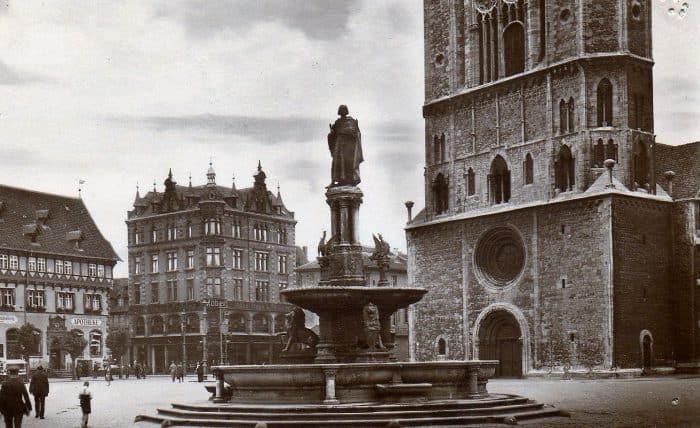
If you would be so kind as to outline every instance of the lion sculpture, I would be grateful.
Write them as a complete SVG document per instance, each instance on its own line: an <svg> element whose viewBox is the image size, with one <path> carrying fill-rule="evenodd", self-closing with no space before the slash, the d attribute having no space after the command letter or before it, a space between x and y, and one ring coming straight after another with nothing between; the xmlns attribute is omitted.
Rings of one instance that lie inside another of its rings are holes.
<svg viewBox="0 0 700 428"><path fill-rule="evenodd" d="M381 327L379 317L379 311L376 305L370 302L363 307L363 324L365 336L365 343L368 348L375 349L384 350L385 348L382 342L381 335Z"/></svg>
<svg viewBox="0 0 700 428"><path fill-rule="evenodd" d="M283 352L288 352L296 345L301 350L310 349L314 351L319 339L318 336L311 330L305 327L305 315L303 310L296 306L293 310L286 314L285 318L286 330L286 343Z"/></svg>

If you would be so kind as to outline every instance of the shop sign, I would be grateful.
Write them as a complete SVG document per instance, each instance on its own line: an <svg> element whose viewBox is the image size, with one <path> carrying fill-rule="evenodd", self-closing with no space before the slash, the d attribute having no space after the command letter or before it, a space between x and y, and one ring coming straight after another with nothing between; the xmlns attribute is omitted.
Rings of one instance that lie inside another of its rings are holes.
<svg viewBox="0 0 700 428"><path fill-rule="evenodd" d="M75 326L90 327L99 326L102 324L102 320L98 319L86 318L72 318L71 321L71 325Z"/></svg>
<svg viewBox="0 0 700 428"><path fill-rule="evenodd" d="M0 315L0 324L13 324L17 323L18 320L16 316L12 315Z"/></svg>

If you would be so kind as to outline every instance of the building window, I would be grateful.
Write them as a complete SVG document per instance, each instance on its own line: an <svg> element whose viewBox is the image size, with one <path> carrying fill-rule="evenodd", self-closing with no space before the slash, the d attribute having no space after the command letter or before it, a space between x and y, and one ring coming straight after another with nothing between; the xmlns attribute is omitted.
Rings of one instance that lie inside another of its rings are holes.
<svg viewBox="0 0 700 428"><path fill-rule="evenodd" d="M34 257L29 257L27 267L28 271L32 272L36 271L36 258Z"/></svg>
<svg viewBox="0 0 700 428"><path fill-rule="evenodd" d="M209 297L223 297L221 287L221 278L217 277L207 277L206 280L207 289Z"/></svg>
<svg viewBox="0 0 700 428"><path fill-rule="evenodd" d="M254 229L254 234L255 240L260 241L267 241L268 239L268 229L267 225L265 225L255 224Z"/></svg>
<svg viewBox="0 0 700 428"><path fill-rule="evenodd" d="M177 229L174 225L170 224L168 225L167 226L167 240L176 240L177 238Z"/></svg>
<svg viewBox="0 0 700 428"><path fill-rule="evenodd" d="M64 261L64 273L67 275L72 275L72 262L70 261Z"/></svg>
<svg viewBox="0 0 700 428"><path fill-rule="evenodd" d="M492 204L508 203L511 195L510 171L505 160L498 154L491 165L491 171L488 176L489 190L489 198Z"/></svg>
<svg viewBox="0 0 700 428"><path fill-rule="evenodd" d="M648 187L649 181L648 161L647 156L647 150L645 144L641 141L638 140L635 144L633 149L634 185L635 190L641 187Z"/></svg>
<svg viewBox="0 0 700 428"><path fill-rule="evenodd" d="M441 214L447 212L448 208L448 181L442 173L438 173L433 184L433 190L435 209L435 214Z"/></svg>
<svg viewBox="0 0 700 428"><path fill-rule="evenodd" d="M153 228L151 232L151 241L152 243L156 243L157 241L157 229L155 228Z"/></svg>
<svg viewBox="0 0 700 428"><path fill-rule="evenodd" d="M41 309L45 308L45 294L44 290L27 290L27 309Z"/></svg>
<svg viewBox="0 0 700 428"><path fill-rule="evenodd" d="M144 336L145 334L145 322L143 318L144 317L137 317L135 323L135 335L140 336Z"/></svg>
<svg viewBox="0 0 700 428"><path fill-rule="evenodd" d="M141 258L142 257L138 256L134 258L134 273L136 274L140 274L142 273L142 269Z"/></svg>
<svg viewBox="0 0 700 428"><path fill-rule="evenodd" d="M205 225L205 234L208 235L220 235L221 233L221 224L220 219L216 218L210 218L206 220Z"/></svg>
<svg viewBox="0 0 700 428"><path fill-rule="evenodd" d="M525 158L524 167L524 181L525 185L534 183L534 164L533 159L530 153L528 153Z"/></svg>
<svg viewBox="0 0 700 428"><path fill-rule="evenodd" d="M555 188L562 192L564 192L572 190L575 183L575 163L570 149L567 145L562 145L559 150L559 153L555 162Z"/></svg>
<svg viewBox="0 0 700 428"><path fill-rule="evenodd" d="M597 126L602 127L612 126L613 92L613 88L611 83L606 77L598 84L597 93Z"/></svg>
<svg viewBox="0 0 700 428"><path fill-rule="evenodd" d="M97 312L101 312L102 307L101 302L101 295L97 294L85 294L85 309L86 313Z"/></svg>
<svg viewBox="0 0 700 428"><path fill-rule="evenodd" d="M64 265L62 260L55 260L54 263L55 269L55 273L59 274L63 274L64 272Z"/></svg>
<svg viewBox="0 0 700 428"><path fill-rule="evenodd" d="M611 139L609 139L607 143L606 150L606 158L609 159L615 160L617 163L618 157L618 148L616 143Z"/></svg>
<svg viewBox="0 0 700 428"><path fill-rule="evenodd" d="M7 255L5 254L0 254L0 269L8 269L9 265L9 259Z"/></svg>
<svg viewBox="0 0 700 428"><path fill-rule="evenodd" d="M508 25L503 33L504 52L505 64L505 75L508 76L523 72L525 67L525 33L523 25L517 22L513 22Z"/></svg>
<svg viewBox="0 0 700 428"><path fill-rule="evenodd" d="M243 250L239 249L233 249L232 252L232 268L235 269L242 269L243 263L242 264L243 254Z"/></svg>
<svg viewBox="0 0 700 428"><path fill-rule="evenodd" d="M0 305L4 308L13 308L15 303L15 288L0 288Z"/></svg>
<svg viewBox="0 0 700 428"><path fill-rule="evenodd" d="M278 226L277 237L277 243L280 244L287 244L288 241L287 237L287 233L286 229L282 226Z"/></svg>
<svg viewBox="0 0 700 428"><path fill-rule="evenodd" d="M69 312L74 310L74 293L66 292L57 292L57 310L65 312Z"/></svg>
<svg viewBox="0 0 700 428"><path fill-rule="evenodd" d="M440 142L438 137L434 135L433 142L433 162L436 164L440 163Z"/></svg>
<svg viewBox="0 0 700 428"><path fill-rule="evenodd" d="M88 276L93 278L97 276L97 265L92 263L91 262L88 266Z"/></svg>
<svg viewBox="0 0 700 428"><path fill-rule="evenodd" d="M186 269L193 269L194 267L194 250L191 250L191 249L186 251Z"/></svg>
<svg viewBox="0 0 700 428"><path fill-rule="evenodd" d="M152 255L151 266L151 273L158 273L159 271L159 256L157 255Z"/></svg>
<svg viewBox="0 0 700 428"><path fill-rule="evenodd" d="M221 253L220 255L221 249L218 247L206 247L206 266L221 266Z"/></svg>
<svg viewBox="0 0 700 428"><path fill-rule="evenodd" d="M575 108L574 99L571 97L568 102L568 112L567 114L568 124L567 126L568 132L574 132L575 130Z"/></svg>
<svg viewBox="0 0 700 428"><path fill-rule="evenodd" d="M278 273L282 274L286 274L288 273L287 268L287 255L279 255L278 258Z"/></svg>
<svg viewBox="0 0 700 428"><path fill-rule="evenodd" d="M187 290L187 300L192 301L196 300L195 299L195 295L194 280L192 279L187 279L187 284L186 282Z"/></svg>
<svg viewBox="0 0 700 428"><path fill-rule="evenodd" d="M97 276L100 278L105 278L105 266L103 265L97 265Z"/></svg>
<svg viewBox="0 0 700 428"><path fill-rule="evenodd" d="M241 226L239 220L235 219L232 225L232 236L235 238L241 238Z"/></svg>
<svg viewBox="0 0 700 428"><path fill-rule="evenodd" d="M269 257L268 253L262 252L255 252L255 270L264 272L268 271L268 263Z"/></svg>
<svg viewBox="0 0 700 428"><path fill-rule="evenodd" d="M168 280L167 283L167 297L168 301L177 301L178 299L177 281L175 280Z"/></svg>
<svg viewBox="0 0 700 428"><path fill-rule="evenodd" d="M605 146L602 139L598 139L598 140L594 147L593 167L600 168L604 167L605 155Z"/></svg>
<svg viewBox="0 0 700 428"><path fill-rule="evenodd" d="M466 173L467 189L467 196L473 196L475 193L475 174L472 168L469 168L467 174Z"/></svg>
<svg viewBox="0 0 700 428"><path fill-rule="evenodd" d="M191 238L192 236L192 224L189 222L186 223L185 230L186 238Z"/></svg>
<svg viewBox="0 0 700 428"><path fill-rule="evenodd" d="M252 330L256 333L269 333L270 329L270 324L268 318L263 314L255 314L253 317L253 326Z"/></svg>
<svg viewBox="0 0 700 428"><path fill-rule="evenodd" d="M102 332L94 330L89 333L89 341L90 357L98 357L102 355Z"/></svg>
<svg viewBox="0 0 700 428"><path fill-rule="evenodd" d="M46 259L42 257L38 257L37 260L37 272L45 272L46 270Z"/></svg>
<svg viewBox="0 0 700 428"><path fill-rule="evenodd" d="M286 282L279 282L279 288L280 290L284 290L288 288L288 283Z"/></svg>
<svg viewBox="0 0 700 428"><path fill-rule="evenodd" d="M269 281L256 280L255 282L256 286L255 291L255 301L270 301L269 288Z"/></svg>
<svg viewBox="0 0 700 428"><path fill-rule="evenodd" d="M141 286L138 282L133 285L133 298L134 304L141 304Z"/></svg>
<svg viewBox="0 0 700 428"><path fill-rule="evenodd" d="M158 282L154 282L152 283L151 284L151 303L158 303L159 301L159 286Z"/></svg>
<svg viewBox="0 0 700 428"><path fill-rule="evenodd" d="M164 322L162 317L157 315L158 316L154 316L151 320L151 328L150 335L163 334L165 333L165 327Z"/></svg>
<svg viewBox="0 0 700 428"><path fill-rule="evenodd" d="M178 268L178 260L177 253L176 251L166 252L167 266L167 270L170 271L176 271Z"/></svg>
<svg viewBox="0 0 700 428"><path fill-rule="evenodd" d="M14 255L10 255L9 258L9 269L12 270L18 270L19 268L19 261L18 256Z"/></svg>
<svg viewBox="0 0 700 428"><path fill-rule="evenodd" d="M241 279L234 279L233 282L233 300L240 301L244 300L243 299L243 280Z"/></svg>

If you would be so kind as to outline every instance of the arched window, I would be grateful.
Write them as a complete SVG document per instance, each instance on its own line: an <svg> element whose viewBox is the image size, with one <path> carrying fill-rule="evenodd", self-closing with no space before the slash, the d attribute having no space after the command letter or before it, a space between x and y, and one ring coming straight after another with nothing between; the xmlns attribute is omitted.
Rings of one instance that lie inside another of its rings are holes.
<svg viewBox="0 0 700 428"><path fill-rule="evenodd" d="M233 313L229 315L229 331L234 332L246 332L246 319L244 314L238 313Z"/></svg>
<svg viewBox="0 0 700 428"><path fill-rule="evenodd" d="M150 335L163 334L164 334L164 322L162 317L158 315L157 315L152 318L151 319L151 328Z"/></svg>
<svg viewBox="0 0 700 428"><path fill-rule="evenodd" d="M511 192L510 173L506 161L499 155L497 155L491 165L490 173L488 177L489 189L490 193L489 198L492 204L497 204L509 202Z"/></svg>
<svg viewBox="0 0 700 428"><path fill-rule="evenodd" d="M639 140L635 143L633 152L634 184L635 189L646 186L648 186L649 182L648 159L646 145L641 141Z"/></svg>
<svg viewBox="0 0 700 428"><path fill-rule="evenodd" d="M440 162L440 144L439 139L436 135L433 140L433 163L437 164L438 163Z"/></svg>
<svg viewBox="0 0 700 428"><path fill-rule="evenodd" d="M143 318L144 317L137 317L135 321L135 325L134 332L136 336L141 336L145 335L145 322Z"/></svg>
<svg viewBox="0 0 700 428"><path fill-rule="evenodd" d="M262 314L257 314L253 316L253 332L260 333L270 333L270 323L266 315Z"/></svg>
<svg viewBox="0 0 700 428"><path fill-rule="evenodd" d="M612 159L616 161L617 163L618 157L618 148L617 146L612 139L609 139L606 148L606 156L605 154L606 159Z"/></svg>
<svg viewBox="0 0 700 428"><path fill-rule="evenodd" d="M92 330L89 334L89 348L91 357L98 357L102 355L102 332L98 330Z"/></svg>
<svg viewBox="0 0 700 428"><path fill-rule="evenodd" d="M439 173L436 178L433 184L433 192L435 207L435 213L440 214L446 212L448 208L448 184L447 180L443 174Z"/></svg>
<svg viewBox="0 0 700 428"><path fill-rule="evenodd" d="M181 323L180 316L175 314L171 314L168 318L167 327L167 332L170 334L181 333Z"/></svg>
<svg viewBox="0 0 700 428"><path fill-rule="evenodd" d="M18 330L13 328L6 331L6 354L8 359L18 359L22 357L21 350L19 346Z"/></svg>
<svg viewBox="0 0 700 428"><path fill-rule="evenodd" d="M559 153L555 162L555 186L559 191L564 192L572 190L575 183L575 177L574 160L570 148L563 144L559 150Z"/></svg>
<svg viewBox="0 0 700 428"><path fill-rule="evenodd" d="M466 176L467 178L467 196L471 196L475 194L475 174L472 168L469 168Z"/></svg>
<svg viewBox="0 0 700 428"><path fill-rule="evenodd" d="M594 147L594 154L593 167L600 168L604 167L604 160L606 159L605 148L604 144L602 139L599 139Z"/></svg>
<svg viewBox="0 0 700 428"><path fill-rule="evenodd" d="M533 161L533 159L530 153L528 153L525 158L524 167L524 183L527 184L532 184L534 180Z"/></svg>
<svg viewBox="0 0 700 428"><path fill-rule="evenodd" d="M446 355L447 350L446 349L446 342L444 338L440 338L438 341L438 355Z"/></svg>
<svg viewBox="0 0 700 428"><path fill-rule="evenodd" d="M505 75L508 76L523 72L525 68L525 34L523 25L518 22L513 22L507 26L503 34L505 65Z"/></svg>
<svg viewBox="0 0 700 428"><path fill-rule="evenodd" d="M567 128L568 132L573 132L575 129L575 106L573 97L570 97L568 103L568 110L567 115L568 123Z"/></svg>
<svg viewBox="0 0 700 428"><path fill-rule="evenodd" d="M443 133L440 138L440 145L439 149L440 153L440 157L439 158L441 163L444 162L445 162L445 152L446 154L445 147L445 134Z"/></svg>
<svg viewBox="0 0 700 428"><path fill-rule="evenodd" d="M200 325L199 318L197 314L189 313L191 314L187 314L186 320L186 324L185 328L187 333L199 333L200 331Z"/></svg>
<svg viewBox="0 0 700 428"><path fill-rule="evenodd" d="M566 102L562 99L559 104L560 131L561 134L567 133L568 119L567 120L568 112L568 108Z"/></svg>
<svg viewBox="0 0 700 428"><path fill-rule="evenodd" d="M597 126L601 127L608 126L612 126L613 93L613 88L611 83L606 77L598 83L597 94Z"/></svg>

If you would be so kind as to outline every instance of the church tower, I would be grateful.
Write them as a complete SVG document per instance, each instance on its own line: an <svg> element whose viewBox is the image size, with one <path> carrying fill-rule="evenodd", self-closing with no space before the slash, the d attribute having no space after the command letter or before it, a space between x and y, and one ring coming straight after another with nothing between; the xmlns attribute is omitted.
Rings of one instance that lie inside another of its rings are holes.
<svg viewBox="0 0 700 428"><path fill-rule="evenodd" d="M604 172L605 159L615 159L614 176L630 189L655 194L656 188L653 160L654 149L651 32L651 0L424 0L425 55L425 187L426 218L457 214L501 204L525 204L537 200L552 200L570 192L583 192Z"/></svg>

